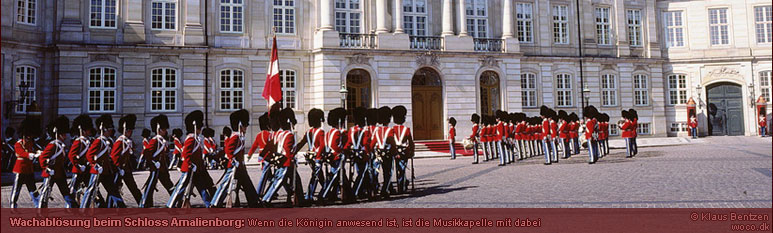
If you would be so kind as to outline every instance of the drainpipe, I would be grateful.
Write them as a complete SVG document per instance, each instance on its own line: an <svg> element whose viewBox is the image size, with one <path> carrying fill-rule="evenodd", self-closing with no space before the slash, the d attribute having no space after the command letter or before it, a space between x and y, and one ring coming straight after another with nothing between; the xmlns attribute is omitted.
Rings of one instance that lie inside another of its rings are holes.
<svg viewBox="0 0 773 233"><path fill-rule="evenodd" d="M581 29L580 10L580 1L576 0L576 7L577 29L577 33L579 52L579 67L580 89L580 94L581 106L580 113L583 110L587 103L586 104L585 98L583 90L585 89L584 85L583 64L583 49L582 45L583 45Z"/></svg>
<svg viewBox="0 0 773 233"><path fill-rule="evenodd" d="M209 15L208 6L210 3L209 1L205 1L204 7L205 13L204 22L204 26L205 52L205 68L204 91L204 121L205 127L209 127L208 115L210 114L209 109L209 51L210 51L208 35L208 27L209 27L207 19Z"/></svg>

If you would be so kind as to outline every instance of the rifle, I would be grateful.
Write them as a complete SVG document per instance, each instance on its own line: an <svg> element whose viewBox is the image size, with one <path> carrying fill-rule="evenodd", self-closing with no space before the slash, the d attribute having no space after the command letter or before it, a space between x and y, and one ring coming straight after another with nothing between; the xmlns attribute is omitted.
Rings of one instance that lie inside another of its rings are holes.
<svg viewBox="0 0 773 233"><path fill-rule="evenodd" d="M191 208L190 197L191 199L191 194L193 183L192 184L194 173L196 172L191 171L191 173L189 177L187 178L188 182L188 185L185 190L183 194L183 198L184 198L182 205L182 208Z"/></svg>

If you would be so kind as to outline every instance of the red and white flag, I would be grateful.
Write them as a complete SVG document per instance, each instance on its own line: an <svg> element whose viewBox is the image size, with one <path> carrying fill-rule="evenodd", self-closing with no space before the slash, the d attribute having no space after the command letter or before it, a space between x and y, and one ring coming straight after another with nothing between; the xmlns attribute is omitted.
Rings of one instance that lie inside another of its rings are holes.
<svg viewBox="0 0 773 233"><path fill-rule="evenodd" d="M278 55L277 48L276 37L274 34L273 41L273 46L272 46L270 62L267 72L267 77L264 86L262 97L267 100L268 108L269 108L275 103L281 101L282 97L281 85L280 80L278 60Z"/></svg>

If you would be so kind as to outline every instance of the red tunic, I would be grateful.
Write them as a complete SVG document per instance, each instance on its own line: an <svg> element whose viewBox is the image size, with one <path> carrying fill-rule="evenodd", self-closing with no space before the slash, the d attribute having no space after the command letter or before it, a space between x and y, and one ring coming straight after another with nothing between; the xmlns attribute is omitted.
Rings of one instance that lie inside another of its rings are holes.
<svg viewBox="0 0 773 233"><path fill-rule="evenodd" d="M550 134L550 121L547 119L543 119L542 124L542 135L541 139L550 139L551 135Z"/></svg>
<svg viewBox="0 0 773 233"><path fill-rule="evenodd" d="M341 140L341 132L340 130L336 128L332 128L331 130L327 132L324 139L325 145L326 149L327 147L327 152L332 154L334 160L338 160L342 149Z"/></svg>
<svg viewBox="0 0 773 233"><path fill-rule="evenodd" d="M397 125L393 126L391 131L394 138L396 144L399 145L407 147L411 151L406 151L406 153L413 153L412 149L412 145L408 144L413 141L412 140L412 136L410 128L407 127L403 125ZM399 159L399 155L397 155L398 157Z"/></svg>
<svg viewBox="0 0 773 233"><path fill-rule="evenodd" d="M192 134L188 134L183 145L181 157L182 157L182 164L180 168L181 172L187 172L191 169L191 165L195 165L199 169L203 169L204 165L202 155L203 150L202 143L197 139L196 135Z"/></svg>
<svg viewBox="0 0 773 233"><path fill-rule="evenodd" d="M133 142L128 138L124 136L120 136L112 146L111 157L113 163L117 168L121 168L125 170L131 168L131 166L126 166L133 153Z"/></svg>
<svg viewBox="0 0 773 233"><path fill-rule="evenodd" d="M559 136L558 127L557 122L556 122L552 120L550 121L551 133L551 138L555 138Z"/></svg>
<svg viewBox="0 0 773 233"><path fill-rule="evenodd" d="M592 136L595 131L595 127L597 123L597 120L593 119L588 121L587 120L586 125L587 131L585 132L585 136L587 140L591 140L592 138Z"/></svg>
<svg viewBox="0 0 773 233"><path fill-rule="evenodd" d="M371 133L367 128L361 128L355 125L355 126L351 127L347 133L347 137L348 139L344 146L344 150L349 150L353 149L355 142L358 142L358 145L364 150L366 154L370 152L370 147L371 141L370 143Z"/></svg>
<svg viewBox="0 0 773 233"><path fill-rule="evenodd" d="M449 129L448 136L450 137L448 138L451 143L455 142L456 132L455 127L451 126Z"/></svg>
<svg viewBox="0 0 773 233"><path fill-rule="evenodd" d="M64 143L59 140L54 140L48 144L39 157L38 161L42 170L41 176L44 178L51 176L46 168L49 168L54 171L54 178L66 178L65 169L64 165L67 152L65 149Z"/></svg>
<svg viewBox="0 0 773 233"><path fill-rule="evenodd" d="M173 155L177 156L181 156L182 150L183 145L179 138L174 137L174 148Z"/></svg>
<svg viewBox="0 0 773 233"><path fill-rule="evenodd" d="M241 135L237 132L233 132L231 136L226 139L224 147L226 155L228 159L228 168L231 168L233 165L233 161L236 160L242 167L244 163L244 141Z"/></svg>
<svg viewBox="0 0 773 233"><path fill-rule="evenodd" d="M271 133L270 131L263 130L257 134L255 139L248 153L248 155L252 155L257 149L261 148L265 148L269 141Z"/></svg>
<svg viewBox="0 0 773 233"><path fill-rule="evenodd" d="M501 141L505 135L505 127L503 122L498 122L497 126L496 124L496 129L494 139L497 141Z"/></svg>
<svg viewBox="0 0 773 233"><path fill-rule="evenodd" d="M475 137L479 137L478 136L479 125L476 123L474 123L471 130L472 132L469 137L472 142L476 142L479 140Z"/></svg>
<svg viewBox="0 0 773 233"><path fill-rule="evenodd" d="M166 154L167 152L167 142L164 138L159 135L157 135L149 141L147 146L143 149L143 156L146 161L158 161L160 162L168 160Z"/></svg>
<svg viewBox="0 0 773 233"><path fill-rule="evenodd" d="M766 117L762 116L764 117L760 117L760 119L758 123L759 125L759 127L766 127L766 123L767 123ZM695 127L697 127L697 120L695 123Z"/></svg>
<svg viewBox="0 0 773 233"><path fill-rule="evenodd" d="M558 134L560 138L565 139L567 139L568 138L570 134L570 130L571 126L570 123L565 122L564 121L558 129L559 134Z"/></svg>
<svg viewBox="0 0 773 233"><path fill-rule="evenodd" d="M109 153L112 148L109 139L103 136L100 136L92 142L86 154L86 158L91 166L90 174L100 174L96 167L98 165L102 167L104 173L112 173L112 169L113 165L110 159Z"/></svg>
<svg viewBox="0 0 773 233"><path fill-rule="evenodd" d="M209 137L208 137L204 139L203 144L204 152L208 154L210 153L214 153L216 150L218 145L215 142L213 138Z"/></svg>
<svg viewBox="0 0 773 233"><path fill-rule="evenodd" d="M294 134L290 131L282 130L275 133L273 141L277 143L277 153L284 154L286 159L282 166L287 168L293 164L293 159L295 155L292 150L295 144Z"/></svg>
<svg viewBox="0 0 773 233"><path fill-rule="evenodd" d="M80 136L74 140L68 153L68 157L72 165L73 165L71 171L74 174L80 173L86 171L80 171L78 164L84 166L88 164L83 163L83 159L85 159L85 155L87 151L90 142L86 137Z"/></svg>
<svg viewBox="0 0 773 233"><path fill-rule="evenodd" d="M307 145L310 151L315 153L315 160L322 160L322 153L325 146L325 131L320 128L312 128L307 131L305 136L307 140Z"/></svg>

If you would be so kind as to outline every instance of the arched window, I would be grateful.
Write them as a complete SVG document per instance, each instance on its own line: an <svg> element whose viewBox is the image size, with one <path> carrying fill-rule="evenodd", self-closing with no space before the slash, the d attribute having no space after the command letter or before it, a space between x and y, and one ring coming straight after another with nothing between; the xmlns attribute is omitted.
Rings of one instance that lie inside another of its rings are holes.
<svg viewBox="0 0 773 233"><path fill-rule="evenodd" d="M571 107L573 104L573 97L572 80L571 75L567 74L557 74L556 77L556 105L559 107Z"/></svg>
<svg viewBox="0 0 773 233"><path fill-rule="evenodd" d="M522 107L537 107L537 85L536 74L532 73L522 73L521 76L522 100Z"/></svg>
<svg viewBox="0 0 773 233"><path fill-rule="evenodd" d="M371 108L371 80L370 75L367 71L360 69L355 69L348 72L346 78L346 87L348 91L346 102L346 109L353 109L357 107Z"/></svg>
<svg viewBox="0 0 773 233"><path fill-rule="evenodd" d="M114 112L116 109L116 70L109 67L97 67L89 69L89 78L88 91L89 95L88 100L88 108L89 112Z"/></svg>
<svg viewBox="0 0 773 233"><path fill-rule="evenodd" d="M16 113L26 113L31 105L36 99L36 68L29 66L17 66L15 72L16 72L14 89L16 93L15 95L19 100L23 100L22 102L16 105Z"/></svg>
<svg viewBox="0 0 773 233"><path fill-rule="evenodd" d="M480 75L481 114L492 115L501 108L500 95L500 79L497 73L493 71L485 71Z"/></svg>
<svg viewBox="0 0 773 233"><path fill-rule="evenodd" d="M242 70L234 69L225 69L220 71L220 110L235 110L242 109L244 105L244 73Z"/></svg>
<svg viewBox="0 0 773 233"><path fill-rule="evenodd" d="M172 68L157 68L152 70L151 71L151 111L176 111L177 91L177 70Z"/></svg>
<svg viewBox="0 0 773 233"><path fill-rule="evenodd" d="M611 74L605 74L601 76L602 106L613 106L617 105L617 93L616 76Z"/></svg>
<svg viewBox="0 0 773 233"><path fill-rule="evenodd" d="M641 74L637 74L633 76L634 84L634 105L639 106L645 106L649 105L648 76Z"/></svg>

